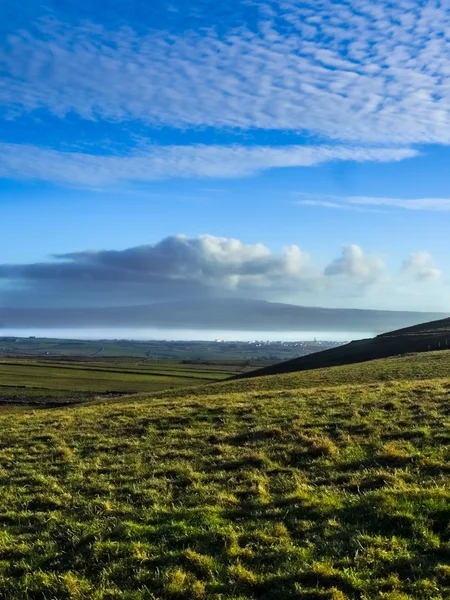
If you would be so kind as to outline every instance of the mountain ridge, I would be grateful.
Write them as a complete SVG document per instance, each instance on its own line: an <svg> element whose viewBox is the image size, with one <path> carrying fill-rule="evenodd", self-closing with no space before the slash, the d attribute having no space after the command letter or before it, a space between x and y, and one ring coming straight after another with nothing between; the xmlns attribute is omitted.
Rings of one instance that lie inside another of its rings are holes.
<svg viewBox="0 0 450 600"><path fill-rule="evenodd" d="M248 299L223 299L213 299L176 301L146 305L107 307L77 308L0 308L0 328L109 327L154 327L170 329L196 328L206 330L211 329L244 330L253 331L364 332L376 334L391 330L414 326L424 322L444 318L444 313L404 311L310 307Z"/></svg>

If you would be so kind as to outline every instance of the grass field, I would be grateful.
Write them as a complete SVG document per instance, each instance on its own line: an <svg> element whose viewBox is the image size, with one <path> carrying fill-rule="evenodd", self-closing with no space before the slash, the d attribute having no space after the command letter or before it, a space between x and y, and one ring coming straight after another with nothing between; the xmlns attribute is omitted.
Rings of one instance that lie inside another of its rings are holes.
<svg viewBox="0 0 450 600"><path fill-rule="evenodd" d="M237 381L137 398L129 397L55 409L4 408L0 415L0 597L6 600L100 599L155 600L205 599L224 600L344 599L433 600L450 598L450 397L449 352L441 352L298 374Z"/></svg>
<svg viewBox="0 0 450 600"><path fill-rule="evenodd" d="M235 373L238 367L186 365L178 363L155 363L142 361L134 364L127 362L58 362L45 360L3 359L0 363L0 401L80 401L89 399L100 394L118 394L157 391L194 385L221 380Z"/></svg>

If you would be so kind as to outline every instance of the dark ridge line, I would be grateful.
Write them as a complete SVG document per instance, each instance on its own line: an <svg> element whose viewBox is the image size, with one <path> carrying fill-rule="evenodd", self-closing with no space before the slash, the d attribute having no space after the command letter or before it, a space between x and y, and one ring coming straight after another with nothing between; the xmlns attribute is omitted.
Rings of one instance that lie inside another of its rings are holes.
<svg viewBox="0 0 450 600"><path fill-rule="evenodd" d="M252 371L235 375L230 380L287 373L360 363L378 359L389 358L407 354L450 349L450 329L442 329L439 325L450 324L450 317L416 326L417 332L410 332L411 328L386 333L373 338L353 341L345 345L285 361L277 364Z"/></svg>

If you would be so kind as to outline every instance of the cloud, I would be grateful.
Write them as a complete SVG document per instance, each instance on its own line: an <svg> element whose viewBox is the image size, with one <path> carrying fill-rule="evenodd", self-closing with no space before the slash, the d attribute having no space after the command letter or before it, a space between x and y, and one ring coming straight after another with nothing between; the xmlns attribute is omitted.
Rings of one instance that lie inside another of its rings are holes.
<svg viewBox="0 0 450 600"><path fill-rule="evenodd" d="M362 196L352 196L320 195L301 193L297 193L296 196L308 198L296 201L296 204L322 207L336 209L360 210L369 207L389 207L417 211L450 211L450 198L421 198L409 199Z"/></svg>
<svg viewBox="0 0 450 600"><path fill-rule="evenodd" d="M205 295L240 295L250 291L270 294L287 288L307 286L314 276L308 255L295 245L286 247L281 253L275 254L262 244L247 245L233 238L220 238L208 235L193 238L177 235L166 238L155 244L136 247L120 251L86 251L54 256L54 261L25 265L0 265L0 279L17 283L19 296L27 302L25 290L33 289L45 301L79 302L112 303L138 303Z"/></svg>
<svg viewBox="0 0 450 600"><path fill-rule="evenodd" d="M108 28L89 22L76 26L44 20L28 31L16 31L5 37L0 50L0 103L11 117L45 109L58 117L74 114L86 119L129 123L138 120L157 127L163 125L181 128L202 127L304 131L330 139L354 143L389 144L450 143L450 36L450 12L448 3L381 0L375 4L370 0L320 0L268 0L258 4L259 19L255 24L243 23L227 27L206 26L176 34L165 31L138 32L129 27Z"/></svg>
<svg viewBox="0 0 450 600"><path fill-rule="evenodd" d="M347 278L351 278L359 282L366 283L372 283L379 279L385 270L385 266L382 260L376 256L365 255L362 249L357 245L354 244L343 247L341 256L332 261L324 270L325 276L335 276Z"/></svg>
<svg viewBox="0 0 450 600"><path fill-rule="evenodd" d="M423 198L409 199L387 198L360 196L349 197L345 200L350 204L355 205L362 205L366 206L370 205L381 206L387 206L409 210L446 211L450 210L450 198Z"/></svg>
<svg viewBox="0 0 450 600"><path fill-rule="evenodd" d="M304 200L296 202L296 204L310 206L318 206L322 207L343 210L350 209L351 207L345 205L345 204L337 202L325 200Z"/></svg>
<svg viewBox="0 0 450 600"><path fill-rule="evenodd" d="M436 278L438 273L427 253L416 253L404 263L400 273L390 275L380 257L366 254L358 245L350 245L343 248L340 256L333 260L324 268L314 262L313 258L298 245L289 245L279 252L273 252L263 244L246 244L237 239L206 235L190 238L180 234L163 239L157 243L120 250L82 251L53 256L51 260L33 264L0 264L0 290L3 289L3 306L33 306L68 307L137 305L178 300L217 298L252 298L315 305L329 304L331 298L334 306L372 302L378 295L386 308L386 300L392 303L399 284L401 293L413 295L419 290L426 290L422 284L432 278Z"/></svg>
<svg viewBox="0 0 450 600"><path fill-rule="evenodd" d="M403 263L401 272L421 282L439 279L441 275L441 271L435 267L434 261L432 257L428 252L423 251L414 253Z"/></svg>
<svg viewBox="0 0 450 600"><path fill-rule="evenodd" d="M108 278L123 274L128 279L140 281L155 278L165 278L171 280L188 281L227 288L236 288L244 284L249 280L258 285L270 280L286 277L299 277L308 269L309 257L296 246L288 246L280 255L275 255L263 244L247 245L236 239L230 238L220 238L209 235L203 235L197 238L188 238L182 235L176 235L165 239L154 245L141 246L121 251L80 252L55 256L66 261L65 267L81 267L84 275L89 272L96 276L101 273ZM65 263L60 263L56 270L59 277L59 269ZM71 276L71 272L67 269L67 275ZM78 269L74 274L78 278Z"/></svg>
<svg viewBox="0 0 450 600"><path fill-rule="evenodd" d="M230 178L248 176L270 168L304 167L317 165L329 161L395 161L414 156L416 152L406 148L378 148L331 146L284 146L280 147L258 146L208 146L204 145L182 146L149 146L127 156L102 155L77 152L62 152L48 148L26 145L0 143L0 177L38 179L68 185L95 187L124 181L141 182L170 178Z"/></svg>
<svg viewBox="0 0 450 600"><path fill-rule="evenodd" d="M338 201L334 200L318 199L313 199L296 201L295 204L305 206L314 206L331 209L340 210L349 210L363 212L382 212L378 209L374 209L363 206L359 207L354 205L344 203L342 198L339 197ZM334 196L330 196L330 198L334 198Z"/></svg>

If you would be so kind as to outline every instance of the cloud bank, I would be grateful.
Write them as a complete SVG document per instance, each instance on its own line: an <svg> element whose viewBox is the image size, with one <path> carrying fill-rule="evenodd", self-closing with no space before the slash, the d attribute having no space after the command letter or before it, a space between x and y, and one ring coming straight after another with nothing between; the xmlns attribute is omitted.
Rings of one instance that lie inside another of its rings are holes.
<svg viewBox="0 0 450 600"><path fill-rule="evenodd" d="M241 240L204 235L194 238L178 235L168 237L157 243L120 250L84 251L54 256L50 261L26 265L0 264L0 284L3 290L2 306L109 306L143 304L173 300L219 298L251 298L282 301L312 305L328 304L340 306L379 302L385 308L395 308L386 305L386 297L390 302L397 293L410 294L419 292L423 284L439 278L440 272L435 266L432 258L427 252L418 252L406 259L397 273L390 273L381 257L367 254L357 245L344 246L340 256L323 266L317 265L312 257L297 245L286 246L281 252L273 252L263 244L245 244Z"/></svg>

